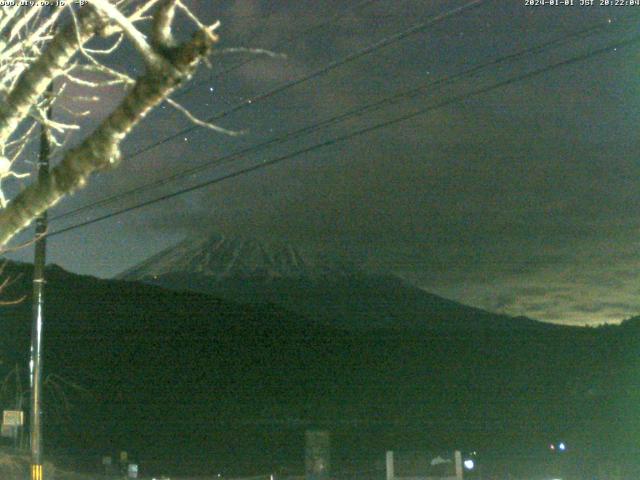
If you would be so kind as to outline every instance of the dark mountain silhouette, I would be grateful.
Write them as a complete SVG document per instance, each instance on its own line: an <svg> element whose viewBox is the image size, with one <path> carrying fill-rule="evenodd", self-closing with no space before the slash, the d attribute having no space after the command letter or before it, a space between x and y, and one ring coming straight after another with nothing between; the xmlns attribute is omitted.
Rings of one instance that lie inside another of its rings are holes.
<svg viewBox="0 0 640 480"><path fill-rule="evenodd" d="M247 304L256 303L271 303L298 314L339 328L354 329L381 328L412 329L485 327L498 328L542 328L540 322L524 317L517 318L493 313L461 304L424 291L393 275L354 273L337 276L302 277L279 278L275 279L228 277L221 279L196 273L176 272L150 278L139 278L144 282L175 290L185 290L210 294L216 297ZM554 328L548 324L544 328Z"/></svg>
<svg viewBox="0 0 640 480"><path fill-rule="evenodd" d="M515 465L517 459L545 454L549 442L563 439L584 465L607 458L625 459L640 431L638 404L640 322L598 329L563 327L534 322L534 328L521 328L523 321L474 310L461 318L482 320L446 323L444 315L429 328L385 328L348 329L325 323L319 316L305 317L272 304L242 304L195 292L165 290L157 286L79 276L51 266L48 271L45 341L45 370L63 375L90 388L94 399L77 398L67 421L46 417L48 450L60 449L97 463L101 455L127 449L148 472L170 471L210 473L215 467L227 472L264 472L283 464L301 469L304 428L328 428L334 435L335 468L386 449L419 448L472 448L494 454L493 465ZM29 341L30 303L1 307L0 353L7 368L18 362L26 365ZM16 280L3 296L8 300L30 292L30 265L10 264L4 272ZM464 305L444 303L454 312L465 309Z"/></svg>
<svg viewBox="0 0 640 480"><path fill-rule="evenodd" d="M354 265L346 265L302 253L292 245L275 241L263 242L257 240L214 234L208 237L189 239L156 255L123 273L118 278L149 283L175 290L187 290L210 294L220 298L243 303L271 303L310 319L348 329L379 328L396 328L400 329L489 327L494 328L539 328L541 323L520 316L516 322L513 317L498 315L464 305L426 292L393 275L368 273Z"/></svg>

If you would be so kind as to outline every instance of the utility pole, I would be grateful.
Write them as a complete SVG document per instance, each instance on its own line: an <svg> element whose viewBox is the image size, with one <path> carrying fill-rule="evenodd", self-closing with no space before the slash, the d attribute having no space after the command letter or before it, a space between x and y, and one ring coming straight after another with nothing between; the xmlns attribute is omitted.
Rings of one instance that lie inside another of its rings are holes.
<svg viewBox="0 0 640 480"><path fill-rule="evenodd" d="M42 340L44 313L44 295L46 252L47 210L45 211L36 219L35 238L35 248L33 282L33 297L30 363L31 397L30 424L31 472L31 480L43 480L42 437ZM48 127L42 123L40 133L40 148L38 160L38 181L43 184L49 180L49 157L51 148L48 135ZM52 101L53 87L51 83L47 89L48 95L48 102ZM47 119L52 118L52 105L48 104L46 114Z"/></svg>

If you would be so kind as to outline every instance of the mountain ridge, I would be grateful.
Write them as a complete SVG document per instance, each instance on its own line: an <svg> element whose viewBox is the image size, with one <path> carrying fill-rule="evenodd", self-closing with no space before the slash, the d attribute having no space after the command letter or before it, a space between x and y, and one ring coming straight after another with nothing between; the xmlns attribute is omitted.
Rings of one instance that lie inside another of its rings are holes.
<svg viewBox="0 0 640 480"><path fill-rule="evenodd" d="M272 240L266 243L249 238L214 235L184 240L175 246L164 250L117 276L118 279L140 281L175 290L195 291L242 303L272 303L307 318L313 318L339 328L411 328L537 328L542 322L524 317L516 318L465 305L428 292L392 274L367 272L365 268L319 259L318 255L305 255L292 245Z"/></svg>

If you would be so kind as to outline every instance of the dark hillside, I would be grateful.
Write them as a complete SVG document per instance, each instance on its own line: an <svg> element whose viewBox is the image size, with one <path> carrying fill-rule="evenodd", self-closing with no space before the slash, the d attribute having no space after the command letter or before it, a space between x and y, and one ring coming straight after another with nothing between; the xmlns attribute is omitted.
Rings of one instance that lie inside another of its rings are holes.
<svg viewBox="0 0 640 480"><path fill-rule="evenodd" d="M196 293L171 291L132 282L102 280L74 275L54 267L48 271L45 370L69 377L91 388L94 399L78 398L67 422L50 418L47 436L50 445L81 453L89 463L104 453L128 448L146 465L186 465L194 471L214 468L259 470L285 464L300 465L303 429L316 426L330 429L337 437L336 458L355 458L386 449L423 445L473 448L485 451L525 454L561 437L595 458L603 446L623 452L634 446L638 431L637 385L640 379L637 351L640 334L637 322L602 329L564 328L535 322L535 328L521 328L520 320L513 319L514 328L507 328L509 318L483 312L482 322L447 325L444 317L427 329L395 328L342 329L266 304L239 304ZM7 366L27 359L30 304L3 307L0 347ZM8 299L29 291L28 266L11 265L6 273L20 277L6 294Z"/></svg>

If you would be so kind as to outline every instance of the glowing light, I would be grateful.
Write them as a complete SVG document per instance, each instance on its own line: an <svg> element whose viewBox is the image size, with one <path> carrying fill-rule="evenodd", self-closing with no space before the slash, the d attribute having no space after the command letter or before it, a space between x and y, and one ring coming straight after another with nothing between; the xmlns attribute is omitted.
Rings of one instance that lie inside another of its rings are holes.
<svg viewBox="0 0 640 480"><path fill-rule="evenodd" d="M555 446L554 444L550 444L549 447L550 450L554 451L556 447Z"/></svg>
<svg viewBox="0 0 640 480"><path fill-rule="evenodd" d="M468 459L464 461L464 466L467 470L471 470L473 469L475 465L473 460L472 459Z"/></svg>
<svg viewBox="0 0 640 480"><path fill-rule="evenodd" d="M558 446L559 450L564 451L566 450L566 446L562 441Z"/></svg>

